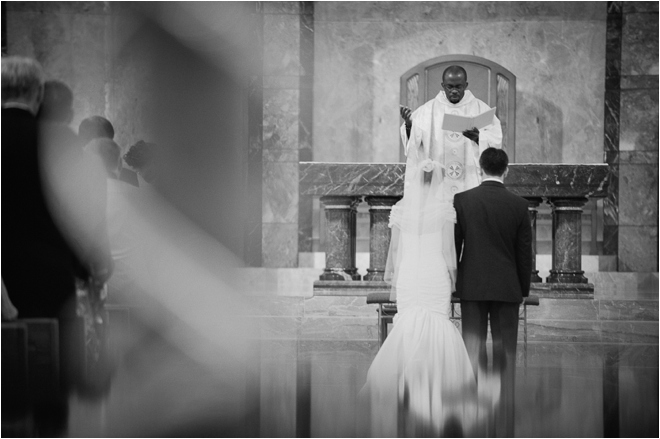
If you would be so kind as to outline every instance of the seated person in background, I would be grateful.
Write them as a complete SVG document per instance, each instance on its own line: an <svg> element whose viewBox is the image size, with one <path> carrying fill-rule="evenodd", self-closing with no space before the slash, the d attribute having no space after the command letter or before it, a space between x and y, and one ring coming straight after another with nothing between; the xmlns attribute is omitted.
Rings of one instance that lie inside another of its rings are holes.
<svg viewBox="0 0 660 439"><path fill-rule="evenodd" d="M113 126L106 118L99 116L91 116L82 120L79 126L78 133L84 146L94 139L103 138L113 140L115 133ZM139 185L136 173L124 167L120 167L120 173L118 178L123 181L135 186Z"/></svg>
<svg viewBox="0 0 660 439"><path fill-rule="evenodd" d="M137 188L118 179L122 164L119 146L112 140L105 138L97 138L88 143L85 147L86 152L98 155L105 166L107 182L107 196L106 215L111 254L114 264L114 271L108 282L108 303L128 303L124 299L128 297L134 300L138 295L139 286L135 276L136 270L140 270L142 251L140 235L136 229L135 207L140 192Z"/></svg>
<svg viewBox="0 0 660 439"><path fill-rule="evenodd" d="M145 142L141 140L129 148L129 150L124 156L124 161L132 168L136 170L138 174L146 183L153 184L157 177L156 154L157 148L156 144Z"/></svg>
<svg viewBox="0 0 660 439"><path fill-rule="evenodd" d="M42 103L37 116L40 122L46 122L68 126L71 122L73 118L73 94L70 88L63 82L55 80L47 80L44 85L44 94Z"/></svg>
<svg viewBox="0 0 660 439"><path fill-rule="evenodd" d="M84 144L89 143L92 139L101 138L114 139L115 132L113 126L106 118L99 116L90 116L90 117L83 119L79 125L78 134Z"/></svg>
<svg viewBox="0 0 660 439"><path fill-rule="evenodd" d="M67 154L79 156L80 152L81 142L79 138L69 126L73 118L73 94L71 90L65 83L55 80L47 80L44 85L44 91L42 103L37 114L37 119L39 123L41 138L45 141L51 144L55 144L54 148L64 157ZM64 160L72 160L71 156Z"/></svg>

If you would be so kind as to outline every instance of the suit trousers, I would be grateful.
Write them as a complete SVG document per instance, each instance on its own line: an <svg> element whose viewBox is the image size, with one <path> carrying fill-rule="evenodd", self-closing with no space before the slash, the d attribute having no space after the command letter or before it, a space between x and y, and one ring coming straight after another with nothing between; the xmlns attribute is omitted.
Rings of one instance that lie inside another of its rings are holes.
<svg viewBox="0 0 660 439"><path fill-rule="evenodd" d="M499 376L501 384L500 402L499 407L495 415L496 433L498 437L512 437L514 433L514 406L516 353L520 303L493 301L469 301L461 300L461 314L462 334L466 349L477 378L479 368L484 373L488 368L488 361L486 345L488 323L489 319L493 344L493 357L492 362L493 372Z"/></svg>

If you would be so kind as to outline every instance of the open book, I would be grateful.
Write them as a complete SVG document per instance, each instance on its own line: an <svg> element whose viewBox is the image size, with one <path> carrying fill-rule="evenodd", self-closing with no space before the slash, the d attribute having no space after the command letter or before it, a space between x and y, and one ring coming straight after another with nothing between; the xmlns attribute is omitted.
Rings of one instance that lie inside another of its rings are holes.
<svg viewBox="0 0 660 439"><path fill-rule="evenodd" d="M445 113L443 120L442 129L447 131L460 132L470 129L474 127L481 129L491 124L492 124L496 110L496 106L479 115L472 117L467 117Z"/></svg>

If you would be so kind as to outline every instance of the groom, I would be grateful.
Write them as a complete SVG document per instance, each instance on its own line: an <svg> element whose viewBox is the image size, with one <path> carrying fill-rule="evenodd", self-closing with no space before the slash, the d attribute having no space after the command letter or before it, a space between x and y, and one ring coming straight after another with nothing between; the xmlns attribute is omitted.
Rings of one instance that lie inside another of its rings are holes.
<svg viewBox="0 0 660 439"><path fill-rule="evenodd" d="M484 150L479 161L483 176L482 185L455 195L454 202L457 218L455 229L455 241L458 260L458 272L456 286L456 295L461 301L462 335L476 376L485 371L488 363L486 347L487 329L489 319L493 344L493 369L501 379L500 409L496 416L496 428L502 435L513 437L513 420L515 364L519 313L520 304L529 294L532 265L531 224L528 214L528 202L504 188L503 180L508 171L508 159L506 151L490 147Z"/></svg>

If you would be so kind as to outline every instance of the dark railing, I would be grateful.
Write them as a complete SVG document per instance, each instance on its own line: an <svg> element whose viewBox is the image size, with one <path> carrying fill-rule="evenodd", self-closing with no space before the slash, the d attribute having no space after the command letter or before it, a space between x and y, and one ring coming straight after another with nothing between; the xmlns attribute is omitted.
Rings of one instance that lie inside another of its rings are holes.
<svg viewBox="0 0 660 439"><path fill-rule="evenodd" d="M319 281L315 282L314 290L321 293L333 290L340 294L353 294L359 290L361 295L369 291L387 290L383 278L390 237L388 219L391 208L403 195L405 163L388 164L300 162L300 195L320 196L326 219L326 265ZM581 267L581 218L582 208L590 198L604 198L607 192L609 169L607 164L511 164L505 182L508 190L529 200L529 213L533 231L534 268L531 274L534 289L544 297L583 297L593 294L593 284L589 283ZM544 283L539 276L536 267L536 220L538 208L545 201L552 208L552 268ZM370 265L363 280L355 267L356 250L356 206L363 200L369 205L370 221Z"/></svg>

